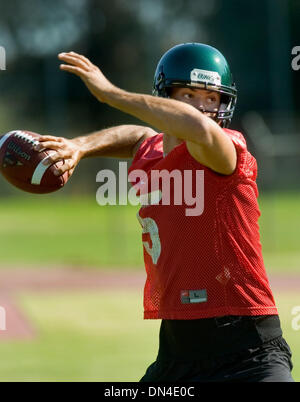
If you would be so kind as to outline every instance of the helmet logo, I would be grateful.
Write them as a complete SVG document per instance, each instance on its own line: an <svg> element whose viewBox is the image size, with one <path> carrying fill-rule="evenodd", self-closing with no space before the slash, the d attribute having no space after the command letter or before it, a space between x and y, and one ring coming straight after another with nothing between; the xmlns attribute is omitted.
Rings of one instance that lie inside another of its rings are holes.
<svg viewBox="0 0 300 402"><path fill-rule="evenodd" d="M221 85L221 77L218 72L203 70L195 68L191 72L191 82L205 82L205 83L214 85L219 86Z"/></svg>

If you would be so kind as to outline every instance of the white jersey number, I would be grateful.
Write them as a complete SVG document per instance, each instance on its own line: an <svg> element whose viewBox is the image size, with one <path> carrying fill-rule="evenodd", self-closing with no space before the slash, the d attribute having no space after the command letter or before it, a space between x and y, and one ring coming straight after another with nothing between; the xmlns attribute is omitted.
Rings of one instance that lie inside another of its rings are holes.
<svg viewBox="0 0 300 402"><path fill-rule="evenodd" d="M155 264L156 265L160 256L161 252L161 242L160 240L158 227L156 223L153 219L149 218L141 218L139 214L137 214L138 219L143 229L143 233L149 233L150 235L151 240L152 244L152 249L150 246L148 242L143 242L143 244L146 250L151 257L154 265Z"/></svg>

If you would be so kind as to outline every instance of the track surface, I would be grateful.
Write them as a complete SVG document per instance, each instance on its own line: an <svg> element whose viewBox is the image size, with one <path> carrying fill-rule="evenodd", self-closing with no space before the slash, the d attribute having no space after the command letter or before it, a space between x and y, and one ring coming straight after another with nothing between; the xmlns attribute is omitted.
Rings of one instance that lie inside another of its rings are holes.
<svg viewBox="0 0 300 402"><path fill-rule="evenodd" d="M143 268L139 271L112 270L90 270L68 268L19 269L13 268L11 269L0 269L0 306L4 308L6 313L6 331L0 330L0 340L21 339L31 339L36 336L35 332L30 322L15 301L18 292L23 291L64 290L110 289L108 290L127 289L143 289L146 276ZM286 291L300 292L300 275L290 274L274 274L269 276L270 284L273 292Z"/></svg>

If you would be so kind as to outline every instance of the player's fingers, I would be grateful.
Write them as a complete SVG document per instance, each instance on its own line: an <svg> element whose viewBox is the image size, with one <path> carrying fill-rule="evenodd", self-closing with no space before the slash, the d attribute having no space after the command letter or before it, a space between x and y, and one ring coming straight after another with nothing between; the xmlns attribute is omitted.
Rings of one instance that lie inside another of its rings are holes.
<svg viewBox="0 0 300 402"><path fill-rule="evenodd" d="M40 142L51 141L61 142L65 140L64 139L63 137L59 137L48 135L43 135L39 137L36 139Z"/></svg>
<svg viewBox="0 0 300 402"><path fill-rule="evenodd" d="M74 162L73 164L72 160L65 160L63 164L64 165L62 165L58 167L54 170L54 174L57 176L63 175L65 172L69 171L71 176L71 171L73 172L75 167L74 166Z"/></svg>
<svg viewBox="0 0 300 402"><path fill-rule="evenodd" d="M81 68L84 70L89 70L90 68L90 67L85 61L78 57L75 57L69 54L59 55L59 59L70 64Z"/></svg>
<svg viewBox="0 0 300 402"><path fill-rule="evenodd" d="M93 64L89 59L82 55L72 51L67 53L64 52L59 54L58 57L60 59L64 59L65 56L68 55L72 57L80 60L88 66L90 67L94 65Z"/></svg>
<svg viewBox="0 0 300 402"><path fill-rule="evenodd" d="M52 152L43 160L43 164L46 166L49 166L57 162L62 160L63 158L63 156L58 152Z"/></svg>
<svg viewBox="0 0 300 402"><path fill-rule="evenodd" d="M62 142L48 141L44 141L46 142L41 142L35 145L34 148L36 151L40 152L46 149L51 149L55 150L62 149L60 148L64 145L63 144Z"/></svg>
<svg viewBox="0 0 300 402"><path fill-rule="evenodd" d="M80 77L84 76L86 72L86 71L78 67L73 66L69 65L62 64L61 66L60 64L60 69L64 71L66 71L74 74Z"/></svg>
<svg viewBox="0 0 300 402"><path fill-rule="evenodd" d="M70 177L73 173L75 169L75 165L73 168L69 170L69 175Z"/></svg>

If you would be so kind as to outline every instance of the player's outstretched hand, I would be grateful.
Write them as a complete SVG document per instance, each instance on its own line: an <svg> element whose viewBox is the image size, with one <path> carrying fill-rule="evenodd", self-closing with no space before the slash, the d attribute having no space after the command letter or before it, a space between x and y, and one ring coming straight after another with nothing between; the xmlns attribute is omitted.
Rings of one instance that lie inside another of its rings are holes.
<svg viewBox="0 0 300 402"><path fill-rule="evenodd" d="M46 162L49 166L59 161L64 161L63 165L56 169L55 173L58 177L68 171L70 176L73 174L75 168L78 164L83 156L79 144L76 143L76 140L68 139L62 137L58 137L46 135L39 137L40 143L35 146L35 150L40 151L44 149L48 149L57 151L47 158Z"/></svg>
<svg viewBox="0 0 300 402"><path fill-rule="evenodd" d="M110 93L115 87L104 75L98 67L94 65L91 61L84 56L73 52L69 52L67 53L60 53L58 56L59 59L68 64L61 64L60 69L74 74L80 77L85 84L89 90L99 101L103 102L107 101L105 95Z"/></svg>

